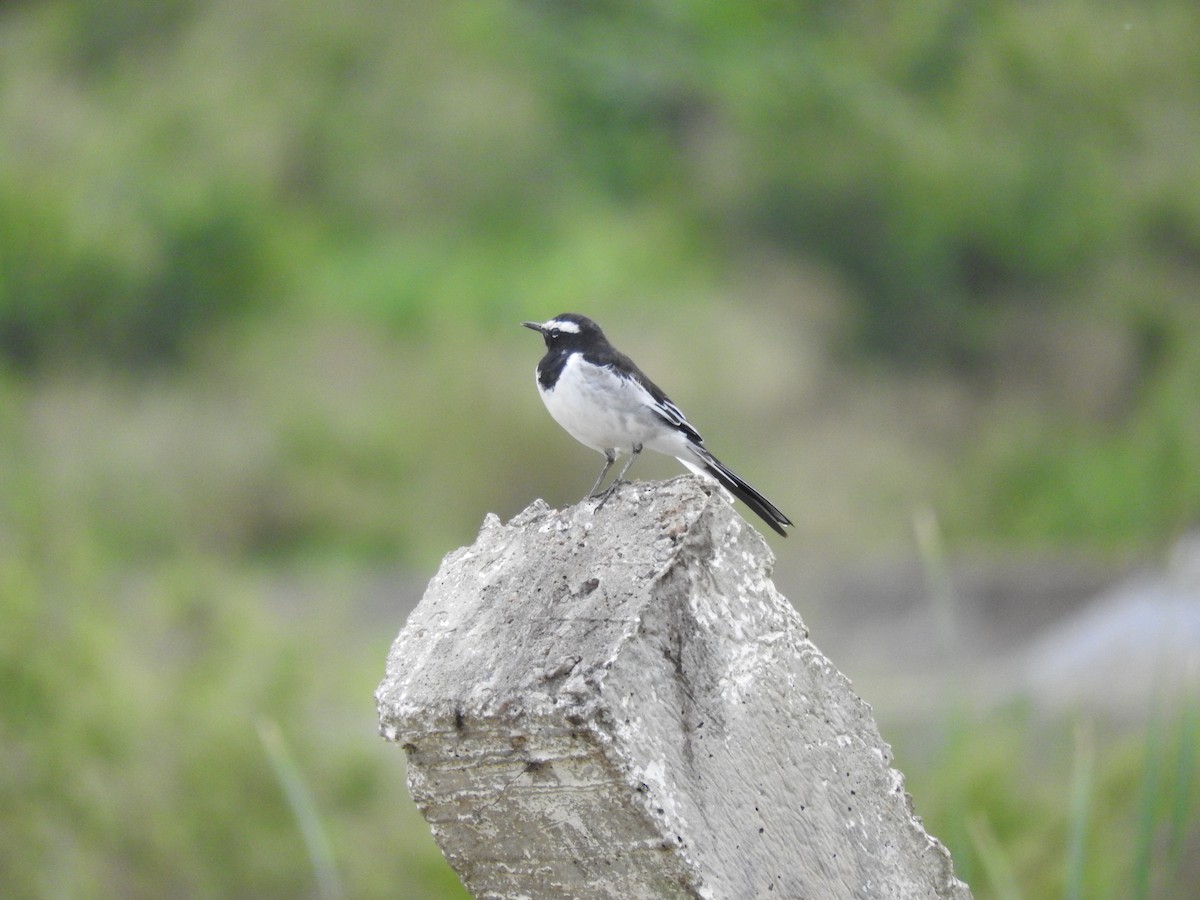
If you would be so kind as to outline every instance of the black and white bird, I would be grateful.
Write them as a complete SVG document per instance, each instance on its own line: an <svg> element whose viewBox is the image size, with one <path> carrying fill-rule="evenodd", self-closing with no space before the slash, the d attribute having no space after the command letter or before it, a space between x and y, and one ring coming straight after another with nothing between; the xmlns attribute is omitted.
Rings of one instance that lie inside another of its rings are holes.
<svg viewBox="0 0 1200 900"><path fill-rule="evenodd" d="M607 498L621 482L636 456L645 448L676 457L687 468L714 481L742 501L780 535L787 536L784 527L793 524L778 508L704 448L702 437L673 402L629 358L612 346L598 325L583 315L566 313L542 323L522 322L543 336L547 351L536 368L537 390L553 418L577 441L603 454L607 460L588 496ZM627 452L630 457L607 491L598 496L598 489L618 457Z"/></svg>

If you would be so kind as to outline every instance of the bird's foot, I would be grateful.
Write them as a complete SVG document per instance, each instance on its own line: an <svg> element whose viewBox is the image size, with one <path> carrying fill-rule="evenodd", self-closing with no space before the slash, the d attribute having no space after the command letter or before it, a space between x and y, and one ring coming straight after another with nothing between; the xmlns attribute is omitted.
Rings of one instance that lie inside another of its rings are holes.
<svg viewBox="0 0 1200 900"><path fill-rule="evenodd" d="M616 480L611 484L602 492L591 495L591 499L599 499L599 502L595 508L595 511L599 511L617 490L621 486L629 482L622 480Z"/></svg>

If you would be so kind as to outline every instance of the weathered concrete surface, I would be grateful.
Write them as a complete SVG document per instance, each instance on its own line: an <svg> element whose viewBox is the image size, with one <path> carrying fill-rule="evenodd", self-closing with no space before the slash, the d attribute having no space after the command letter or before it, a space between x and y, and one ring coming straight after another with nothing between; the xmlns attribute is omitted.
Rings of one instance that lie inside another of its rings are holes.
<svg viewBox="0 0 1200 900"><path fill-rule="evenodd" d="M449 862L476 897L781 898L970 898L944 847L924 831L867 706L811 641L799 616L768 579L772 556L762 538L720 497L689 476L668 482L626 485L598 512L592 500L558 512L537 501L505 526L489 514L474 545L449 554L389 654L386 676L376 693L382 733L407 749L409 788Z"/></svg>

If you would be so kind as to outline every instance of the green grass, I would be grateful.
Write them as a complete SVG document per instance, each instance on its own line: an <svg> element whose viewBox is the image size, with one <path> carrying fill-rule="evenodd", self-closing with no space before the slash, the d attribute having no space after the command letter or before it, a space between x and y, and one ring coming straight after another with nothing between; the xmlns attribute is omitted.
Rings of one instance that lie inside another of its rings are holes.
<svg viewBox="0 0 1200 900"><path fill-rule="evenodd" d="M436 850L403 789L403 753L376 736L371 691L381 672L387 637L367 636L344 608L338 613L288 608L287 586L197 562L117 578L76 562L56 578L38 577L8 557L0 605L6 624L0 656L4 766L0 782L6 893L13 897L68 896L335 896L338 880L348 896L449 897L455 880L437 861ZM336 594L319 601L338 606Z"/></svg>
<svg viewBox="0 0 1200 900"><path fill-rule="evenodd" d="M1200 793L1195 789L1200 761L1195 745L1196 697L1177 698L1163 705L1148 729L1142 733L1123 725L1047 719L1020 707L961 718L950 724L939 747L929 752L929 728L884 727L885 734L895 734L896 766L906 773L917 811L930 831L949 844L959 876L968 881L976 898L1055 897L1121 898L1126 897L1186 898L1193 892L1196 853L1200 845Z"/></svg>
<svg viewBox="0 0 1200 900"><path fill-rule="evenodd" d="M1086 852L1089 828L1093 826L1092 796L1094 791L1095 749L1094 725L1081 721L1076 727L1074 738L1075 745L1071 783L1069 818L1070 833L1068 847L1066 881L1066 900L1081 900L1085 896L1084 883L1087 866L1087 856Z"/></svg>

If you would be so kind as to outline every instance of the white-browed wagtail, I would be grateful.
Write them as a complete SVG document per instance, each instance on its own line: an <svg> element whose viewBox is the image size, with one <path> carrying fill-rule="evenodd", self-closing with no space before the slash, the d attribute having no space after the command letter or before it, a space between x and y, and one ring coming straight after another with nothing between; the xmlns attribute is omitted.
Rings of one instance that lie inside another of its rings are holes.
<svg viewBox="0 0 1200 900"><path fill-rule="evenodd" d="M713 480L742 501L778 533L786 537L784 527L793 524L778 508L704 448L702 438L679 409L627 356L615 349L595 322L581 315L567 313L543 323L523 322L524 326L540 332L548 350L535 369L538 391L552 417L577 441L603 454L607 460L589 495L594 497L617 457L627 452L630 457L602 498L606 499L617 487L641 450L646 448L675 457L690 470Z"/></svg>

